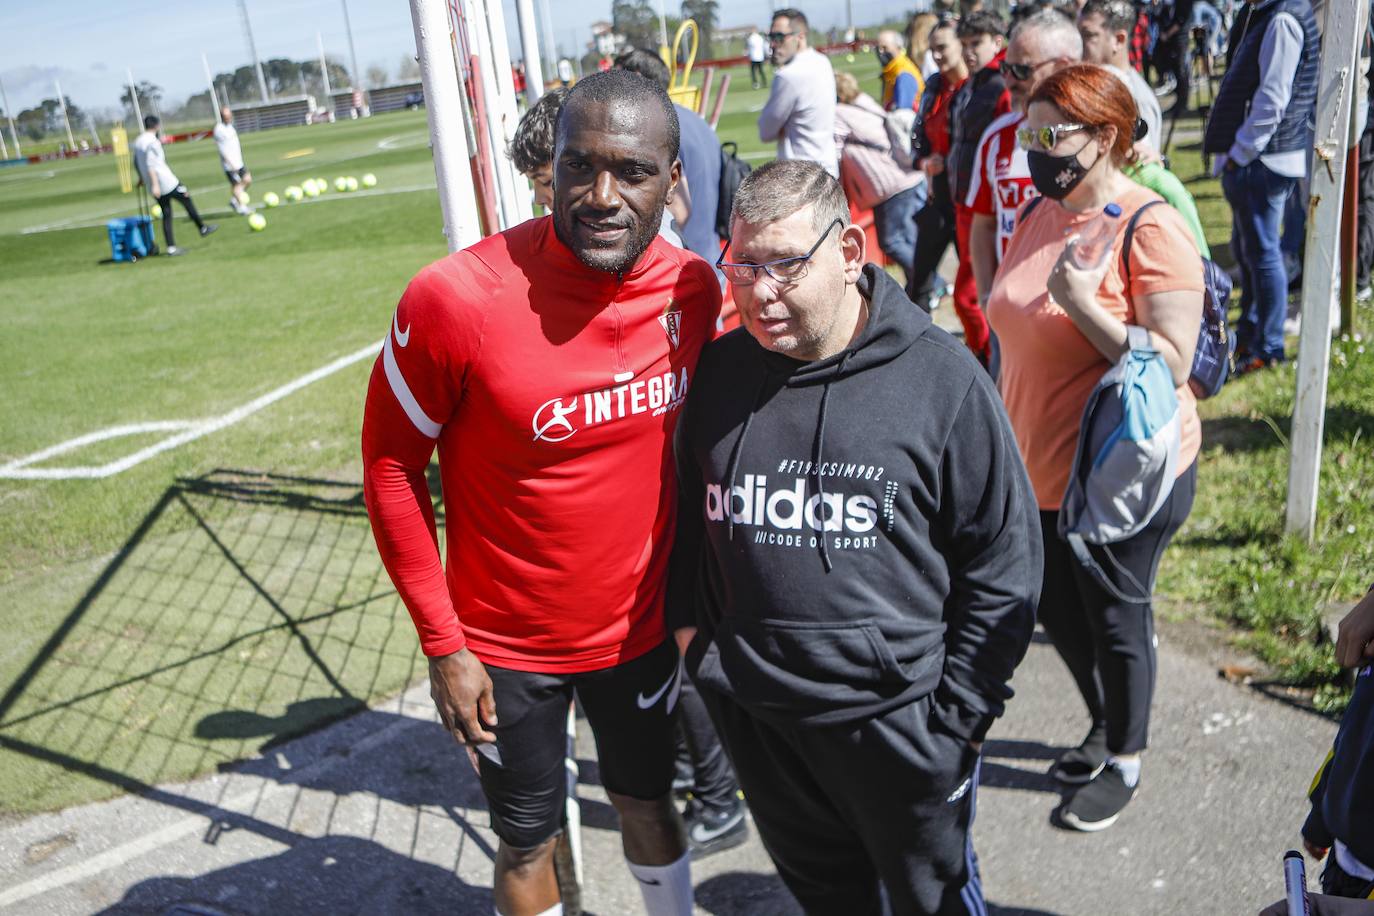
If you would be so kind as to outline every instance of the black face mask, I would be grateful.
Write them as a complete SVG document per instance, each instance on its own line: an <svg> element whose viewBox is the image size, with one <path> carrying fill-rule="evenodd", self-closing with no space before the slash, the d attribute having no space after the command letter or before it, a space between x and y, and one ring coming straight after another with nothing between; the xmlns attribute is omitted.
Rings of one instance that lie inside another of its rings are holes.
<svg viewBox="0 0 1374 916"><path fill-rule="evenodd" d="M1082 151L1082 147L1075 153L1063 156L1053 156L1041 150L1027 150L1027 163L1033 185L1042 196L1054 200L1061 200L1073 191L1081 182L1088 172L1097 165L1096 161L1090 166L1084 166L1079 160L1078 156Z"/></svg>
<svg viewBox="0 0 1374 916"><path fill-rule="evenodd" d="M885 68L893 59L893 55L883 50L876 50L877 61Z"/></svg>

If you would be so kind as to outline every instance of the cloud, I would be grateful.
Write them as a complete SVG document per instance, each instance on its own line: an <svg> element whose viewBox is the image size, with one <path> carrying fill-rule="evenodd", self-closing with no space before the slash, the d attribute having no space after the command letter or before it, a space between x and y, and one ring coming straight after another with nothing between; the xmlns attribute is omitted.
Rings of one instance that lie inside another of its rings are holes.
<svg viewBox="0 0 1374 916"><path fill-rule="evenodd" d="M31 87L40 86L41 90L52 94L54 80L61 78L69 72L66 68L54 66L43 66L29 65L6 71L1 77L8 92L18 94Z"/></svg>
<svg viewBox="0 0 1374 916"><path fill-rule="evenodd" d="M108 70L108 66L102 62L96 62L91 65L90 69L99 72L104 72Z"/></svg>

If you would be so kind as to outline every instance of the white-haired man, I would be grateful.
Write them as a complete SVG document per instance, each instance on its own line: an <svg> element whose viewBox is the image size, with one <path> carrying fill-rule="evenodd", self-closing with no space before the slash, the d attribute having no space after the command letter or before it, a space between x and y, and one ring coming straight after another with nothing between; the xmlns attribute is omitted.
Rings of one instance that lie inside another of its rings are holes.
<svg viewBox="0 0 1374 916"><path fill-rule="evenodd" d="M1001 71L1011 97L1012 111L993 121L981 138L966 202L973 212L970 234L970 254L980 305L986 303L999 262L1013 231L1018 207L1034 194L1026 154L1016 141L1016 131L1024 119L1026 103L1036 85L1051 73L1082 60L1083 47L1077 26L1068 16L1050 7L1028 16L1013 28ZM989 357L989 370L995 367L996 355ZM989 344L992 354L996 353L995 340Z"/></svg>

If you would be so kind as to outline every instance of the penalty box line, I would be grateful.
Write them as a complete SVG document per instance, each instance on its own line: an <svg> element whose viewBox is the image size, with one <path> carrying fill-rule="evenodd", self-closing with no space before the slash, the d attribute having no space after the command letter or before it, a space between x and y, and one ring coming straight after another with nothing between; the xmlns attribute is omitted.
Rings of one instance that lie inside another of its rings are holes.
<svg viewBox="0 0 1374 916"><path fill-rule="evenodd" d="M31 480L103 479L123 472L160 454L230 426L311 384L363 359L377 356L381 342L371 344L335 360L220 416L200 420L178 421L158 421L115 426L77 437L0 465L0 479ZM37 468L33 465L97 442L148 432L169 432L173 434L147 447L106 464L58 468Z"/></svg>

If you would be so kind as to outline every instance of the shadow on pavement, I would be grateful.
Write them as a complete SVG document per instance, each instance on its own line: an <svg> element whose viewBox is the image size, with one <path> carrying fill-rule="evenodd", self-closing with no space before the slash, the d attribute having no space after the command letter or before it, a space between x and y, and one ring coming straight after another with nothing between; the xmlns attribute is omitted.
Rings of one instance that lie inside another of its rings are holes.
<svg viewBox="0 0 1374 916"><path fill-rule="evenodd" d="M727 872L699 882L695 890L696 905L717 916L800 916L801 910L776 874L765 875L745 872Z"/></svg>
<svg viewBox="0 0 1374 916"><path fill-rule="evenodd" d="M695 899L697 906L716 916L801 916L801 909L776 874L765 875L743 872L726 872L701 882L696 886ZM1058 916L1052 912L1036 909L1001 906L988 901L987 912L992 916Z"/></svg>
<svg viewBox="0 0 1374 916"><path fill-rule="evenodd" d="M409 859L371 841L355 837L331 836L318 839L302 839L284 852L192 878L162 877L145 880L128 889L121 901L99 912L107 915L161 913L180 903L180 912L233 913L429 914L493 913L492 891L464 884L449 868Z"/></svg>

